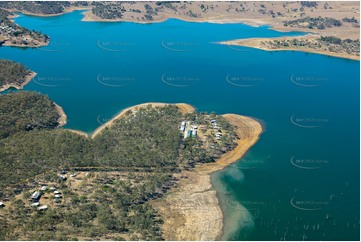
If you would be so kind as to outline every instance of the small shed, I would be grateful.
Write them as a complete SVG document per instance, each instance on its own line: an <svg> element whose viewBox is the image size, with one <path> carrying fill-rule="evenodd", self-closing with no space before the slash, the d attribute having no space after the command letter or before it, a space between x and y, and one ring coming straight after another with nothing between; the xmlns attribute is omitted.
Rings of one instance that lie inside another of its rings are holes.
<svg viewBox="0 0 361 242"><path fill-rule="evenodd" d="M32 194L31 198L33 202L38 202L41 197L41 192L40 191L36 191Z"/></svg>
<svg viewBox="0 0 361 242"><path fill-rule="evenodd" d="M48 209L48 206L46 205L41 205L43 206L39 206L38 209L40 211Z"/></svg>
<svg viewBox="0 0 361 242"><path fill-rule="evenodd" d="M63 181L67 180L67 177L63 175L60 175L60 179Z"/></svg>
<svg viewBox="0 0 361 242"><path fill-rule="evenodd" d="M34 202L36 203L33 203L29 206L33 207L37 207L41 204L38 202Z"/></svg>

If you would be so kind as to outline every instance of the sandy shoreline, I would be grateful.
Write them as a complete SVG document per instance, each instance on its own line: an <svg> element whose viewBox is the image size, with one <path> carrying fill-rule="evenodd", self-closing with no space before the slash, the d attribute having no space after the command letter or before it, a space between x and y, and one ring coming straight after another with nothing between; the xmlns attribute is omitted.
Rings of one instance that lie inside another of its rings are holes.
<svg viewBox="0 0 361 242"><path fill-rule="evenodd" d="M3 46L12 47L27 48L36 48L46 46L50 43L49 42L45 42L41 44L37 45L26 45L16 44L12 44L10 40L5 40L5 42L1 45Z"/></svg>
<svg viewBox="0 0 361 242"><path fill-rule="evenodd" d="M83 12L83 17L81 21L88 22L126 22L144 24L161 23L166 21L170 19L175 19L187 22L204 23L227 24L227 23L244 24L249 25L255 27L257 27L270 24L263 20L255 19L233 18L228 19L216 17L193 18L180 16L176 16L165 14L159 17L158 19L149 21L144 21L133 19L126 18L122 19L116 18L118 19L104 19L99 17L95 15L90 11Z"/></svg>
<svg viewBox="0 0 361 242"><path fill-rule="evenodd" d="M212 189L211 174L216 171L221 170L240 159L257 140L262 131L262 127L260 123L251 118L234 114L226 114L222 116L230 123L236 127L236 132L241 139L237 141L238 145L234 150L228 152L215 162L197 166L193 171L184 171L179 175L187 178L180 181L177 187L173 189L162 199L154 201L154 205L164 219L164 223L162 229L166 240L206 240L211 241L219 239L222 235L223 231L223 214L219 202L216 191Z"/></svg>
<svg viewBox="0 0 361 242"><path fill-rule="evenodd" d="M254 48L266 51L296 51L309 53L320 54L335 57L348 59L355 60L360 60L360 56L352 55L344 52L340 53L332 52L325 50L315 49L303 47L288 47L272 48L268 48L260 43L264 41L283 40L290 40L300 38L306 38L311 40L320 36L314 34L310 34L305 36L284 37L270 38L252 38L242 39L227 41L220 42L217 44L221 44L231 46L240 46Z"/></svg>
<svg viewBox="0 0 361 242"><path fill-rule="evenodd" d="M60 127L64 126L67 122L67 117L62 107L57 104L54 101L53 103L59 115L60 115L58 119L58 127Z"/></svg>
<svg viewBox="0 0 361 242"><path fill-rule="evenodd" d="M64 129L66 130L73 133L80 135L86 138L89 138L89 134L85 132L77 130L71 129Z"/></svg>
<svg viewBox="0 0 361 242"><path fill-rule="evenodd" d="M37 74L36 72L32 72L25 77L25 81L20 85L12 84L8 84L4 85L1 87L0 88L0 92L4 91L10 88L15 88L19 90L23 89L25 85L27 85Z"/></svg>

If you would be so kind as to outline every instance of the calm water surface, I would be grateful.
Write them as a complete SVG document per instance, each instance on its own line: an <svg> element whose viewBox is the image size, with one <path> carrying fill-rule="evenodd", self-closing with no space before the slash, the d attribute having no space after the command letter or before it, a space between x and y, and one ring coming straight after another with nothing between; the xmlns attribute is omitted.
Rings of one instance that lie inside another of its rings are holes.
<svg viewBox="0 0 361 242"><path fill-rule="evenodd" d="M240 24L224 24L192 23L171 19L165 22L154 24L81 22L82 15L80 10L63 16L45 18L20 15L16 20L17 24L49 34L52 40L49 46L36 49L0 48L0 57L21 62L39 74L25 89L44 93L64 108L68 116L67 128L78 129L90 133L98 126L107 121L121 109L144 102L184 102L195 106L200 111L241 114L255 117L264 123L264 132L259 141L240 161L213 175L213 183L218 192L225 216L224 240L359 240L359 114L359 76L360 72L359 61L355 61L299 52L269 52L243 47L232 47L215 43L219 41L251 37L271 37L298 35L303 33L282 33L270 30L266 26L256 28Z"/></svg>

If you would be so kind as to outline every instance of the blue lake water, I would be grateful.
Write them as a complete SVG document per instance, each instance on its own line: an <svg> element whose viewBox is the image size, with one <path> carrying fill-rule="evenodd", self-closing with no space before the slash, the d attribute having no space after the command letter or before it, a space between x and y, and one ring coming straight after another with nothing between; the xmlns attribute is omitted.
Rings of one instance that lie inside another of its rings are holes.
<svg viewBox="0 0 361 242"><path fill-rule="evenodd" d="M76 11L66 15L54 17L32 17L21 15L14 20L21 25L48 34L51 38L50 46L34 49L25 49L6 47L0 47L0 58L18 61L38 73L37 77L26 86L25 90L39 91L46 94L63 108L68 116L67 128L78 129L89 133L124 108L144 102L184 102L193 105L200 111L214 111L219 114L234 113L255 117L264 123L264 132L258 142L240 161L213 175L213 183L218 192L225 218L224 240L359 240L359 134L360 62L314 54L298 52L268 52L249 48L220 45L215 42L240 38L257 37L272 37L298 35L303 33L282 33L271 30L266 26L256 28L241 24L225 24L193 23L172 19L162 23L151 24L82 22L82 12Z"/></svg>

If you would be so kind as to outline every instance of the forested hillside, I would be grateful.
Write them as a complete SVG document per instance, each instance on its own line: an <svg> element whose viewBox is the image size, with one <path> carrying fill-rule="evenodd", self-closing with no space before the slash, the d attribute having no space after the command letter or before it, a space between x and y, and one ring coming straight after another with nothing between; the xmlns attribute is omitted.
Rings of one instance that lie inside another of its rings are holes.
<svg viewBox="0 0 361 242"><path fill-rule="evenodd" d="M65 129L56 129L58 115L54 106L47 96L41 94L28 92L16 92L0 96L1 137L0 142L0 200L7 201L5 207L0 209L0 226L7 229L0 232L0 240L66 240L82 238L86 240L101 239L124 240L159 240L163 238L160 230L161 218L148 202L163 196L171 187L176 185L177 179L173 175L200 162L211 162L224 153L234 147L235 134L232 127L216 114L196 113L183 116L175 105L168 105L161 107L152 107L140 108L136 111L129 111L112 125L101 132L93 139L87 138ZM45 212L29 202L31 193L45 185L55 187L62 192L59 200L48 189L42 190L41 204L46 206ZM199 127L199 136L185 138L179 128L181 122L185 119ZM214 128L209 120L218 119L218 125L222 126L223 137L216 142L214 138ZM60 179L60 174L66 174L66 178Z"/></svg>
<svg viewBox="0 0 361 242"><path fill-rule="evenodd" d="M32 92L17 92L3 95L0 95L0 139L5 138L17 132L24 132L32 130L47 129L57 128L59 115L55 108L54 104L47 96ZM4 72L1 69L0 72Z"/></svg>
<svg viewBox="0 0 361 242"><path fill-rule="evenodd" d="M18 63L12 61L6 60L0 60L0 89L5 85L9 85L7 84L19 86L23 84L26 80L27 74L28 76L31 72L29 69Z"/></svg>

